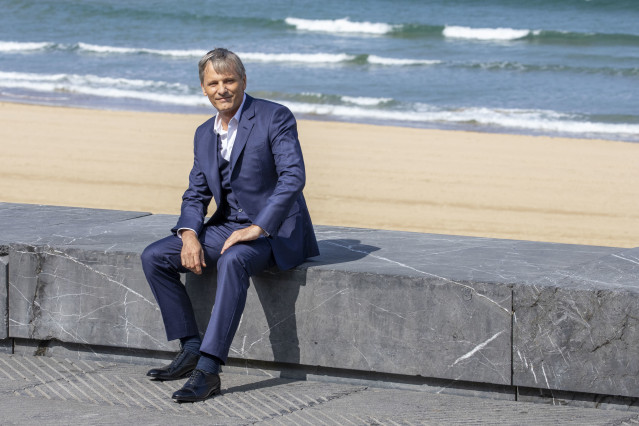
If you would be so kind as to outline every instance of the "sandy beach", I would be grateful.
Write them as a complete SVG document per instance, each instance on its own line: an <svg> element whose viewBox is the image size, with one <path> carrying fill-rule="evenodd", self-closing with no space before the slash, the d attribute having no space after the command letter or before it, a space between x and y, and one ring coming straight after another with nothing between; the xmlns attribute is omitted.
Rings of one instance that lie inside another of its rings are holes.
<svg viewBox="0 0 639 426"><path fill-rule="evenodd" d="M639 143L418 129L317 121L299 121L299 132L307 169L306 196L314 223L318 224L567 243L628 247L639 245ZM143 211L177 214L192 162L192 140L194 129L208 116L81 109L0 103L0 201Z"/></svg>

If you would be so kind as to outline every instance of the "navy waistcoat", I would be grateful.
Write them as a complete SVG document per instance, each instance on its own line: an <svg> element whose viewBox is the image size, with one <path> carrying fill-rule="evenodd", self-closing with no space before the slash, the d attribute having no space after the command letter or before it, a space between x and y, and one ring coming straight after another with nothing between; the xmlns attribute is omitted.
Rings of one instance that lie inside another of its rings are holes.
<svg viewBox="0 0 639 426"><path fill-rule="evenodd" d="M222 193L222 197L224 205L224 217L229 221L239 223L250 223L250 220L248 216L241 207L231 188L231 171L230 162L224 159L221 154L221 144L219 134L217 140L218 149L217 150L220 178Z"/></svg>

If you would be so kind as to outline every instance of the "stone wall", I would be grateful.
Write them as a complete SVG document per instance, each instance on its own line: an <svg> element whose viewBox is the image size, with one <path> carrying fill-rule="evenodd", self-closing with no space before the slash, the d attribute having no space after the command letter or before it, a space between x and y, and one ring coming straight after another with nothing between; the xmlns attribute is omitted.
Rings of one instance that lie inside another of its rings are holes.
<svg viewBox="0 0 639 426"><path fill-rule="evenodd" d="M9 313L8 308L8 256L4 256L0 255L0 340L6 339L8 336L8 317Z"/></svg>
<svg viewBox="0 0 639 426"><path fill-rule="evenodd" d="M245 312L230 353L235 359L427 378L446 381L639 397L637 335L639 276L639 250L334 227L316 226L321 255L288 272L267 271L253 278ZM0 264L0 302L8 299L8 323L0 331L21 342L54 340L82 345L155 351L176 351L177 342L166 342L159 311L142 273L139 256L145 246L167 234L178 218L174 216L0 203L0 217L3 228L0 245L9 245L8 279L2 273L7 257ZM201 330L205 329L215 296L215 271L210 268L202 277L188 274L183 278L195 308Z"/></svg>

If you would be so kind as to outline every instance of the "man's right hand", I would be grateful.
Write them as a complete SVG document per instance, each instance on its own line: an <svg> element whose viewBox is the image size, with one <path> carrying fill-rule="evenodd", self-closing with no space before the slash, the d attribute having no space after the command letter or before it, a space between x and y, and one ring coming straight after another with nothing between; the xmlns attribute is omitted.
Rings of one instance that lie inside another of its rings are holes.
<svg viewBox="0 0 639 426"><path fill-rule="evenodd" d="M181 234L183 245L181 252L181 264L192 272L199 275L202 273L202 269L206 267L203 250L195 232L191 230L183 230Z"/></svg>

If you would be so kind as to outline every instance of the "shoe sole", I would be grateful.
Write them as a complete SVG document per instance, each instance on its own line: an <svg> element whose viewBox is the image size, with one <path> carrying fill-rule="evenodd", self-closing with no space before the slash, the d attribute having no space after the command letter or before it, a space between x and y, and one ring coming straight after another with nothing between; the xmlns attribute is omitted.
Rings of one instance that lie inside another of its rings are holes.
<svg viewBox="0 0 639 426"><path fill-rule="evenodd" d="M173 398L174 401L178 403L188 403L201 402L221 394L221 390L219 389L214 389L208 396L201 398Z"/></svg>
<svg viewBox="0 0 639 426"><path fill-rule="evenodd" d="M190 377L191 374L193 370L192 370L179 377L174 377L164 378L156 376L148 376L151 380L156 381L171 381L178 380Z"/></svg>

